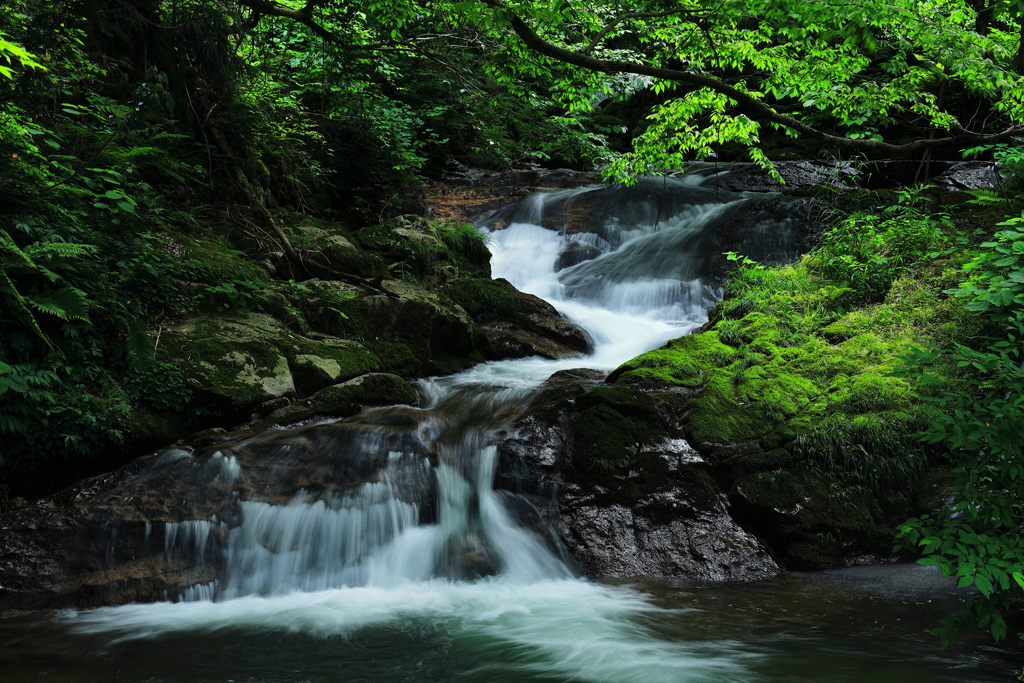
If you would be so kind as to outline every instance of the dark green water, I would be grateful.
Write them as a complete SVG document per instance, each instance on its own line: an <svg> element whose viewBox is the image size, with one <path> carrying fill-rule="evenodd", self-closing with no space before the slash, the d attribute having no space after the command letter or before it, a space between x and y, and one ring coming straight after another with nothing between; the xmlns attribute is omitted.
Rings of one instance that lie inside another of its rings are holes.
<svg viewBox="0 0 1024 683"><path fill-rule="evenodd" d="M466 583L435 581L409 584L391 589L357 588L265 598L245 598L219 603L133 605L84 613L21 617L0 621L0 681L163 682L448 682L599 682L920 683L1012 681L1023 664L1017 651L994 647L983 638L967 638L945 652L928 632L943 617L958 611L967 597L927 567L889 565L810 574L792 574L758 583L711 586L678 585L652 580L606 584L569 580L516 584L501 580Z"/></svg>

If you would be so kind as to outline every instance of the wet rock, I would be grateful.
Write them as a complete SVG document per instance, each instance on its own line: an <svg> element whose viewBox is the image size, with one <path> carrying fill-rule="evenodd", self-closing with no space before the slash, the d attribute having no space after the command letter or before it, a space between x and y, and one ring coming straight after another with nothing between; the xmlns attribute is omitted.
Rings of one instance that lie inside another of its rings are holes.
<svg viewBox="0 0 1024 683"><path fill-rule="evenodd" d="M412 405L416 404L416 393L410 384L396 375L384 373L370 373L339 384L322 389L311 396L273 411L265 418L265 422L273 424L289 424L304 421L317 416L326 416L349 417L361 411L363 407L401 404Z"/></svg>
<svg viewBox="0 0 1024 683"><path fill-rule="evenodd" d="M87 479L56 495L0 517L0 610L75 608L174 599L219 577L229 531L241 522L241 504L261 502L281 506L299 497L306 502L343 500L365 484L378 481L389 466L389 452L405 453L407 458L426 463L429 454L420 434L416 415L397 408L368 414L346 421L313 425L290 432L272 430L258 435L218 434L219 442L200 448L168 448L137 459L115 472ZM417 504L422 523L435 520L433 476L405 476L390 484L399 500Z"/></svg>
<svg viewBox="0 0 1024 683"><path fill-rule="evenodd" d="M425 374L445 374L468 367L483 359L478 350L479 334L468 314L441 291L430 291L419 282L391 279L385 279L377 290L328 281L314 281L306 284L316 295L307 305L309 326L320 334L338 338L366 340L362 342L348 341L344 343L365 347L376 358L376 364L362 370L380 370L408 376L421 376ZM336 371L321 364L320 371L309 367L311 359L303 359L298 376L300 382L324 381ZM336 360L336 354L314 354L328 360ZM349 379L353 374L341 373L334 381ZM316 390L332 382L311 385L309 390Z"/></svg>
<svg viewBox="0 0 1024 683"><path fill-rule="evenodd" d="M601 250L594 245L586 244L576 241L572 241L559 253L555 268L556 272L560 271L588 260L594 259L602 254Z"/></svg>
<svg viewBox="0 0 1024 683"><path fill-rule="evenodd" d="M937 176L931 178L929 182L938 189L950 191L984 189L998 186L1002 181L997 165L991 162L977 161L957 162Z"/></svg>
<svg viewBox="0 0 1024 683"><path fill-rule="evenodd" d="M560 525L564 542L579 566L589 575L622 577L641 576L674 577L697 581L725 581L762 579L778 574L778 568L755 537L743 530L730 518L724 502L712 509L694 509L683 489L674 488L641 500L631 507L614 504L606 506L573 505L571 499L566 502ZM670 505L674 518L659 522L653 521L644 514L649 507L662 508Z"/></svg>
<svg viewBox="0 0 1024 683"><path fill-rule="evenodd" d="M549 383L571 381L603 381L609 374L605 371L587 368L571 368L573 369L561 370L554 373L545 381Z"/></svg>
<svg viewBox="0 0 1024 683"><path fill-rule="evenodd" d="M622 388L600 388L587 392L581 384L553 384L535 398L529 409L501 435L497 486L524 495L558 531L566 552L585 573L594 576L625 576L648 575L707 581L747 580L772 576L780 569L757 539L732 520L728 500L711 475L707 462L688 444L677 424L677 414L686 399Z"/></svg>

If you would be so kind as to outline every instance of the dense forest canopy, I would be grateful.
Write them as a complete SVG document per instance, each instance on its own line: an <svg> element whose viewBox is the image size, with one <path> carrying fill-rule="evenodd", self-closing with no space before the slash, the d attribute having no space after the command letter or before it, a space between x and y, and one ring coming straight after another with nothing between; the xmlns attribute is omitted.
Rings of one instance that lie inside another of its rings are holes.
<svg viewBox="0 0 1024 683"><path fill-rule="evenodd" d="M711 156L717 143L736 141L751 145L754 160L768 164L757 145L763 125L816 140L843 154L869 153L900 154L999 142L1024 130L1024 50L1021 46L1021 4L944 2L734 2L634 3L629 6L604 2L503 3L495 0L446 4L374 3L368 9L376 23L347 3L311 1L295 8L257 0L238 3L254 11L297 20L325 40L347 50L406 49L432 58L431 43L444 37L429 33L410 36L410 29L428 20L458 34L474 27L493 47L488 66L501 82L553 77L557 99L572 109L587 109L602 95L623 97L643 88L668 95L651 111L652 123L631 153L612 166L623 178L656 167L674 167L686 158ZM356 39L372 24L378 25L365 43Z"/></svg>
<svg viewBox="0 0 1024 683"><path fill-rule="evenodd" d="M358 229L402 212L419 186L460 164L500 171L522 163L600 171L609 179L625 181L700 159L753 161L769 169L778 159L995 158L1020 172L1024 167L1024 2L999 0L738 0L505 2L501 0L419 1L10 0L0 7L0 456L0 470L24 490L45 491L155 446L175 430L216 425L176 366L157 357L161 326L197 313L247 312L272 295L292 304L305 295L302 280L353 278L314 261L280 227L281 212L304 213ZM1019 602L1024 581L1019 424L1024 414L1018 346L1024 331L1024 239L1019 218L996 231L950 235L948 222L924 215L914 202L897 210L939 242L912 258L959 258L979 333L945 355L934 351L908 359L907 375L942 385L927 396L946 410L926 436L963 460L956 470L961 518L911 520L903 536L983 592L970 622L1003 635L1002 612ZM840 277L906 266L888 247L871 241L860 253L844 247L830 265ZM268 283L261 262L281 252L289 275ZM986 200L1012 211L1020 211L1005 194Z"/></svg>

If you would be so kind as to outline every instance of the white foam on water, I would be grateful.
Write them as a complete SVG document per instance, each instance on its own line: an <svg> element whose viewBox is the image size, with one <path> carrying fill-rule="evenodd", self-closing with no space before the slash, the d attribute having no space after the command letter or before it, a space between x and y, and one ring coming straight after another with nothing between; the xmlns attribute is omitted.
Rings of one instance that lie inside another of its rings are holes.
<svg viewBox="0 0 1024 683"><path fill-rule="evenodd" d="M660 611L635 591L578 580L551 580L522 584L498 578L469 583L438 580L406 583L392 588L362 587L264 597L251 596L223 602L162 603L104 608L61 616L74 633L110 636L112 642L157 638L176 633L212 633L235 630L272 630L324 637L347 636L369 627L407 627L411 623L442 626L455 640L471 638L478 670L537 672L598 683L697 683L745 680L747 654L729 642L680 643L661 639L642 624Z"/></svg>

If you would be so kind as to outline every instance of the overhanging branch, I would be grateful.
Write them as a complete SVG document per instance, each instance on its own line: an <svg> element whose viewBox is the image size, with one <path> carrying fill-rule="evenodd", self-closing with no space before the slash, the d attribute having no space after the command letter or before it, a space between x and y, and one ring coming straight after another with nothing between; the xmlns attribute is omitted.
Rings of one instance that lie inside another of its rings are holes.
<svg viewBox="0 0 1024 683"><path fill-rule="evenodd" d="M838 150L850 152L876 152L888 154L901 154L940 148L963 148L967 146L999 142L1018 134L1024 134L1024 125L1016 124L994 134L968 134L929 139L921 139L898 145L875 140L855 139L828 134L790 116L780 113L751 95L715 78L685 71L612 60L601 60L579 52L560 47L542 38L522 19L510 11L498 0L480 0L485 4L504 13L516 34L532 51L560 62L603 73L628 73L694 85L718 92L733 100L741 111L752 119L780 124L808 137L833 146Z"/></svg>

